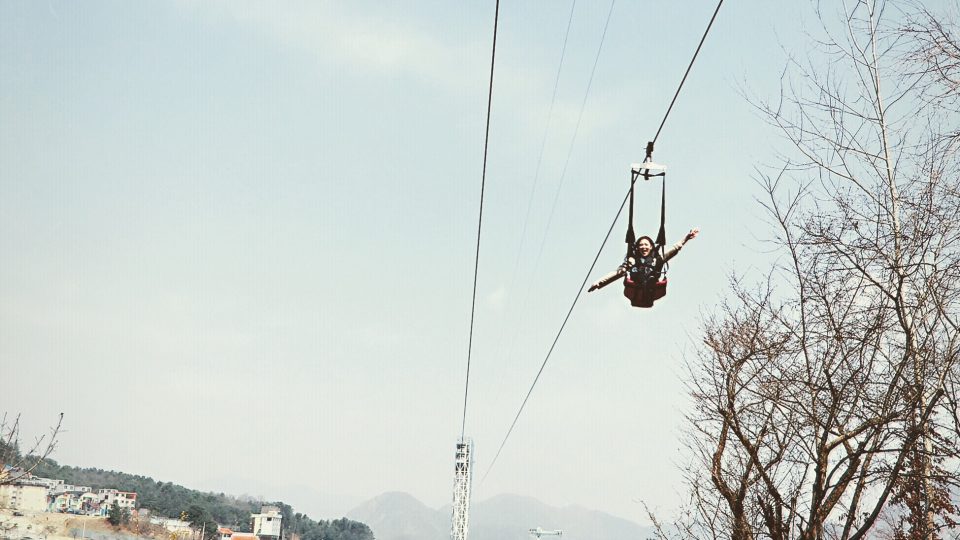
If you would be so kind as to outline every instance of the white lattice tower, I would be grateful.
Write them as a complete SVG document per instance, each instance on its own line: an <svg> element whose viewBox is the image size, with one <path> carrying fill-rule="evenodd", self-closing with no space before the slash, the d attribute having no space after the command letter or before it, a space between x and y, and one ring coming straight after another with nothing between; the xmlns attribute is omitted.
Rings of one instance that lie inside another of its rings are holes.
<svg viewBox="0 0 960 540"><path fill-rule="evenodd" d="M453 499L451 536L452 540L466 540L468 531L470 502L472 483L472 453L473 441L469 439L461 439L456 445L454 495Z"/></svg>

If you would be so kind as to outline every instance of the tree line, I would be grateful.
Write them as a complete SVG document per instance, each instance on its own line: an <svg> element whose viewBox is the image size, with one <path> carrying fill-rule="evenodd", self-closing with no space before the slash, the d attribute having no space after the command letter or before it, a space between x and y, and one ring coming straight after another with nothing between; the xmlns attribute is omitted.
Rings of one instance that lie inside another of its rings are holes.
<svg viewBox="0 0 960 540"><path fill-rule="evenodd" d="M50 458L41 461L32 472L37 476L62 480L67 484L87 486L94 490L110 488L137 493L138 507L149 509L155 515L188 521L196 528L205 530L207 539L215 539L218 525L240 532L250 532L250 515L259 512L262 505L271 505L279 508L283 517L284 536L294 534L305 540L373 540L373 533L366 524L344 518L332 520L314 520L302 513L294 513L292 507L280 501L266 502L247 497L236 497L222 493L202 492L168 482L157 481L149 477L93 468L78 468L59 464Z"/></svg>

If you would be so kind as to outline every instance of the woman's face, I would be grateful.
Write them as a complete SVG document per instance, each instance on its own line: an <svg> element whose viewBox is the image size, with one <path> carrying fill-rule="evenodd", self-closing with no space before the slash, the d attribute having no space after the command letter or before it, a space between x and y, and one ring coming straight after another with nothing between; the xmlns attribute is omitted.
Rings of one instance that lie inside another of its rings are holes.
<svg viewBox="0 0 960 540"><path fill-rule="evenodd" d="M649 240L645 238L639 240L637 249L639 253L643 258L649 255L653 248L653 247Z"/></svg>

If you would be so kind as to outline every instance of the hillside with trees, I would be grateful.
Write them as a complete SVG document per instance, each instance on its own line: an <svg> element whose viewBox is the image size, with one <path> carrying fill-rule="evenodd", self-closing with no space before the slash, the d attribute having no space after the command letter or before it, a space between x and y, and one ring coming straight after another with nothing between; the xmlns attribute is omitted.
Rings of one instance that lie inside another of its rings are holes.
<svg viewBox="0 0 960 540"><path fill-rule="evenodd" d="M199 528L206 528L208 538L215 538L217 524L242 532L250 532L250 515L260 511L261 505L267 504L279 507L283 517L285 535L292 533L302 540L373 540L373 535L368 526L362 523L345 519L325 520L316 521L301 513L295 513L292 507L280 501L261 501L245 497L235 497L222 493L202 492L168 482L158 481L148 477L94 468L78 468L60 464L48 458L38 465L33 472L37 476L62 480L68 484L88 486L94 490L110 488L137 493L138 507L149 509L154 514L170 518L184 519Z"/></svg>

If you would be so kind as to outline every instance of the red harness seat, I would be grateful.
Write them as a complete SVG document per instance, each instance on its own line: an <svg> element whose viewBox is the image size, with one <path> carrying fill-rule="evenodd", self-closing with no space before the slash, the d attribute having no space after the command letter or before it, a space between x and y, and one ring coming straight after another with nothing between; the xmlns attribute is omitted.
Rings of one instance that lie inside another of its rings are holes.
<svg viewBox="0 0 960 540"><path fill-rule="evenodd" d="M628 273L624 280L624 296L631 301L631 305L635 307L648 308L652 307L655 301L666 295L667 279L661 279L646 286L631 279Z"/></svg>

